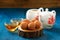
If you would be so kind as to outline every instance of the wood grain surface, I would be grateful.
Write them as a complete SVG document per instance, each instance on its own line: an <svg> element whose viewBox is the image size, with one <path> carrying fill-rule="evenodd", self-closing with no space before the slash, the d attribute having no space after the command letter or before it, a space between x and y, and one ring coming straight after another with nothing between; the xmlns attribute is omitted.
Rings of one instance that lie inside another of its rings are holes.
<svg viewBox="0 0 60 40"><path fill-rule="evenodd" d="M37 8L42 7L46 7L51 8L49 7L55 8L56 7L60 7L60 0L0 0L0 8Z"/></svg>

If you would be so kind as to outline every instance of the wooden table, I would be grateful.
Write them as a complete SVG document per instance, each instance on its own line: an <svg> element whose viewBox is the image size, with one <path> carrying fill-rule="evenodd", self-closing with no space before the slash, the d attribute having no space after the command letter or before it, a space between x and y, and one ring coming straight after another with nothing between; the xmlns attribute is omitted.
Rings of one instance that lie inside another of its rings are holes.
<svg viewBox="0 0 60 40"><path fill-rule="evenodd" d="M49 7L55 8L56 7L60 7L60 0L0 0L0 8L37 8L42 7L46 7L51 8Z"/></svg>

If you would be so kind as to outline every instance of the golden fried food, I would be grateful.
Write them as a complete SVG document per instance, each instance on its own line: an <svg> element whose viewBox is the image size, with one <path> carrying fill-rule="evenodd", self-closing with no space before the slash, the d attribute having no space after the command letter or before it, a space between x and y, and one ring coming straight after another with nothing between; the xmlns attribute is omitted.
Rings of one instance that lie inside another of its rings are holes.
<svg viewBox="0 0 60 40"><path fill-rule="evenodd" d="M37 29L40 28L41 24L37 19L34 23L35 25L36 30Z"/></svg>
<svg viewBox="0 0 60 40"><path fill-rule="evenodd" d="M33 30L35 29L35 25L34 22L32 22L28 24L28 29Z"/></svg>
<svg viewBox="0 0 60 40"><path fill-rule="evenodd" d="M22 22L20 25L22 29L27 29L28 25L28 23L26 22Z"/></svg>
<svg viewBox="0 0 60 40"><path fill-rule="evenodd" d="M25 19L21 22L27 22L29 25L30 21L27 19Z"/></svg>
<svg viewBox="0 0 60 40"><path fill-rule="evenodd" d="M31 22L37 21L36 20L36 19L32 19Z"/></svg>

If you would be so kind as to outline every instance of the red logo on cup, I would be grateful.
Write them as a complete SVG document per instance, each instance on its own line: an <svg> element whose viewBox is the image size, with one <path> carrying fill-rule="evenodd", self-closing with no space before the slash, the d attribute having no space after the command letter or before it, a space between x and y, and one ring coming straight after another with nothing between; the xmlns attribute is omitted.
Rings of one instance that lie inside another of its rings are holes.
<svg viewBox="0 0 60 40"><path fill-rule="evenodd" d="M55 20L55 19L52 15L51 18L48 19L48 24L54 24Z"/></svg>
<svg viewBox="0 0 60 40"><path fill-rule="evenodd" d="M39 18L39 16L34 17L38 20Z"/></svg>

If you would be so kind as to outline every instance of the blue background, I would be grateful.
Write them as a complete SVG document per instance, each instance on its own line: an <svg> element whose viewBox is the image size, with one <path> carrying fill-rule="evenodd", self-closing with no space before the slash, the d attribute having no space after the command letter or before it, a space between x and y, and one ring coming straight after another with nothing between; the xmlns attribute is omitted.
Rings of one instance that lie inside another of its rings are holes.
<svg viewBox="0 0 60 40"><path fill-rule="evenodd" d="M42 37L36 38L32 38L34 39L30 38L32 39L28 38L25 38L18 36L18 33L12 33L7 30L4 25L4 22L9 22L11 18L25 18L26 12L29 8L0 8L0 40L60 40L60 8L48 8L51 10L49 11L54 10L56 11L56 21L52 29L48 30L49 29L44 29L43 31L44 35Z"/></svg>

